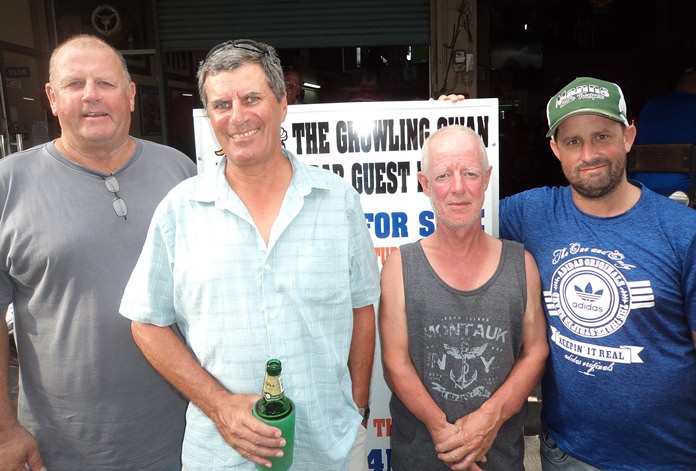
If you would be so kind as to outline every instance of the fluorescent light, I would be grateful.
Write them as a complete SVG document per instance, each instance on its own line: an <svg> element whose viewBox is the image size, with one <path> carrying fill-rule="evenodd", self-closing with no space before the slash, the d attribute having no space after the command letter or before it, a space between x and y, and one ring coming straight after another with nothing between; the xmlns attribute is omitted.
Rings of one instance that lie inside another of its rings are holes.
<svg viewBox="0 0 696 471"><path fill-rule="evenodd" d="M317 84L309 82L303 82L302 86L306 88L313 89L319 89L322 87L318 84Z"/></svg>
<svg viewBox="0 0 696 471"><path fill-rule="evenodd" d="M29 101L35 101L35 99L31 97L25 97L27 96L21 98L24 100Z"/></svg>

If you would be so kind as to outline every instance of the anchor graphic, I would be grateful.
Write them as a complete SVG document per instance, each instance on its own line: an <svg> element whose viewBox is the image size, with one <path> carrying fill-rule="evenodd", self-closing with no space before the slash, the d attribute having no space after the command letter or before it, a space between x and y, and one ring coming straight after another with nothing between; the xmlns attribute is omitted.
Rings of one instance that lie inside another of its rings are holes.
<svg viewBox="0 0 696 471"><path fill-rule="evenodd" d="M444 344L444 348L448 354L457 359L462 360L462 364L461 375L457 378L456 378L453 370L450 370L450 378L453 382L456 388L463 390L476 381L478 372L476 369L472 376L467 379L466 376L469 372L468 360L480 357L483 354L487 347L488 343L478 347L470 348L464 344L460 347L454 347Z"/></svg>

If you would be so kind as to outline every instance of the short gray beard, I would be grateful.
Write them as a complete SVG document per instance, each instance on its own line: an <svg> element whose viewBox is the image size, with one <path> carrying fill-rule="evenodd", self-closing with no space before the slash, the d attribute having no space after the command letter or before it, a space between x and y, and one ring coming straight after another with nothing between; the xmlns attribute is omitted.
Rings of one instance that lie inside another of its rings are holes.
<svg viewBox="0 0 696 471"><path fill-rule="evenodd" d="M454 223L448 219L442 216L440 212L433 203L431 198L431 205L436 215L437 219L437 223L454 230L466 228L478 223L479 224L481 223L480 218L475 215L469 221L465 221L457 223Z"/></svg>

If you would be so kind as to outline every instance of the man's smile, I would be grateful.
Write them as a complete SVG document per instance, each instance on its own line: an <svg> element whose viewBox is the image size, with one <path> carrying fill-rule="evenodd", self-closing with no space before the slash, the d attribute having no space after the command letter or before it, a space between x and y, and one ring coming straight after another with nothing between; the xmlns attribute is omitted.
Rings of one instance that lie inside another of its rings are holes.
<svg viewBox="0 0 696 471"><path fill-rule="evenodd" d="M235 134L230 134L229 136L233 139L243 139L251 136L258 132L258 129L254 129L243 133Z"/></svg>

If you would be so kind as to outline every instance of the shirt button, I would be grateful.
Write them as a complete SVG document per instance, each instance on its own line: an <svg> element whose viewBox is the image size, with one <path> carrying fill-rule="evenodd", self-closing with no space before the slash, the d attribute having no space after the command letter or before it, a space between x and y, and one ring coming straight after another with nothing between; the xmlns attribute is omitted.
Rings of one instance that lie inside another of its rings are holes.
<svg viewBox="0 0 696 471"><path fill-rule="evenodd" d="M269 317L271 320L276 319L277 315L275 312L271 312L270 314L269 312Z"/></svg>
<svg viewBox="0 0 696 471"><path fill-rule="evenodd" d="M264 266L264 270L266 271L270 271L271 269L271 265L269 264L265 264Z"/></svg>

